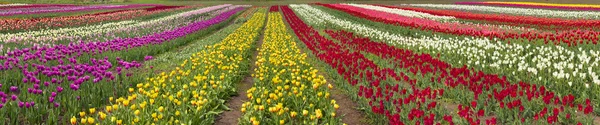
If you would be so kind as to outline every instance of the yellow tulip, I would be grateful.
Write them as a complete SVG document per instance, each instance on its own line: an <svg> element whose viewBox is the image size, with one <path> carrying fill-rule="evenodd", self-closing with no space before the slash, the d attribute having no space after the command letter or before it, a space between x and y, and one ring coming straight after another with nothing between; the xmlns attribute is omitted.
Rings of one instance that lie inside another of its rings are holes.
<svg viewBox="0 0 600 125"><path fill-rule="evenodd" d="M87 121L89 124L94 124L95 120L91 117L89 117L88 116Z"/></svg>
<svg viewBox="0 0 600 125"><path fill-rule="evenodd" d="M316 116L317 118L321 118L322 117L322 113L320 109L316 109L315 114L316 112Z"/></svg>
<svg viewBox="0 0 600 125"><path fill-rule="evenodd" d="M83 117L87 114L84 112L80 112L79 115L80 113L80 117Z"/></svg>
<svg viewBox="0 0 600 125"><path fill-rule="evenodd" d="M87 119L85 118L81 118L81 121L79 121L83 124L87 124Z"/></svg>
<svg viewBox="0 0 600 125"><path fill-rule="evenodd" d="M164 107L162 106L161 105L158 109L159 112L163 112L164 111Z"/></svg>
<svg viewBox="0 0 600 125"><path fill-rule="evenodd" d="M128 100L124 100L123 103L124 106L127 106L129 105L130 101ZM127 107L123 107L125 108Z"/></svg>
<svg viewBox="0 0 600 125"><path fill-rule="evenodd" d="M74 125L77 124L77 120L74 115L70 120L70 123Z"/></svg>
<svg viewBox="0 0 600 125"><path fill-rule="evenodd" d="M297 112L292 111L290 114L292 118L296 118L294 117L297 116Z"/></svg>
<svg viewBox="0 0 600 125"><path fill-rule="evenodd" d="M108 112L111 112L112 111L112 107L110 106L106 106L105 110Z"/></svg>

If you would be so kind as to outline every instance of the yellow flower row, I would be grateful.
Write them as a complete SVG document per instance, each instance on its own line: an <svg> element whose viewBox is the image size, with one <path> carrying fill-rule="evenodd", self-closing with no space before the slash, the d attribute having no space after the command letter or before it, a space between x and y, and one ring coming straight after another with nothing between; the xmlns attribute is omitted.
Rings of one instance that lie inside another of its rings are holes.
<svg viewBox="0 0 600 125"><path fill-rule="evenodd" d="M268 19L268 23L265 30L264 42L258 52L255 73L252 75L254 79L254 86L246 92L250 101L243 104L241 110L243 115L239 122L242 124L252 124L256 125L261 124L319 124L324 123L339 124L340 120L336 117L336 110L338 106L335 101L330 99L329 86L323 76L318 74L318 70L314 69L309 63L305 62L306 54L301 52L294 41L292 36L287 30L280 13L269 13Z"/></svg>
<svg viewBox="0 0 600 125"><path fill-rule="evenodd" d="M137 84L134 88L129 88L129 96L118 98L119 99L109 98L111 105L105 107L102 112L96 113L96 109L90 110L88 115L85 111L80 113L79 118L73 116L70 121L73 125L78 123L87 124L92 124L96 122L104 124L156 124L160 125L171 124L211 124L218 111L223 110L224 104L224 98L229 97L231 93L235 93L235 85L241 78L248 68L250 62L246 58L250 55L252 46L258 37L260 31L264 25L265 17L265 9L254 14L249 20L220 42L211 46L207 46L201 51L193 55L173 70L169 72L163 72L152 78L146 78L146 82Z"/></svg>

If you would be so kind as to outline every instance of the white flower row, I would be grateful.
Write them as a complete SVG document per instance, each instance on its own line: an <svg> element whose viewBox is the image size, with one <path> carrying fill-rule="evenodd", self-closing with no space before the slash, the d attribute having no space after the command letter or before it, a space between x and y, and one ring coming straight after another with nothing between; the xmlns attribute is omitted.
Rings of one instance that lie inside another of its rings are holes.
<svg viewBox="0 0 600 125"><path fill-rule="evenodd" d="M600 51L592 50L585 50L581 48L575 49L551 45L537 46L515 43L511 44L483 38L467 37L460 37L448 38L435 35L431 36L409 37L391 33L337 18L320 10L307 5L291 5L293 10L310 24L319 26L337 26L341 28L370 38L374 40L381 40L393 45L425 53L436 54L438 53L450 63L460 65L465 64L471 67L476 67L497 73L506 75L513 78L530 80L529 82L541 83L544 80L550 80L554 82L563 82L568 81L576 84L575 85L588 87L590 82L600 86L599 71Z"/></svg>
<svg viewBox="0 0 600 125"><path fill-rule="evenodd" d="M166 23L175 19L179 19L189 17L189 16L201 14L226 7L231 6L229 3L225 5L221 5L202 8L190 11L168 16L146 21L132 20L128 20L124 21L107 23L95 25L78 27L73 27L54 29L46 29L33 31L29 31L14 33L0 34L0 41L5 42L12 42L35 41L46 41L51 40L66 39L77 36L87 36L93 34L104 33L108 33L120 29L128 29L136 27L140 27L149 25L160 24Z"/></svg>
<svg viewBox="0 0 600 125"><path fill-rule="evenodd" d="M385 12L399 15L404 16L410 17L425 18L435 20L450 20L455 19L455 17L449 16L441 16L433 15L426 13L419 12L408 10L397 9L393 8L389 8L385 7L377 6L362 4L345 4L348 5L361 8L368 9Z"/></svg>
<svg viewBox="0 0 600 125"><path fill-rule="evenodd" d="M503 7L484 6L470 5L465 5L443 4L409 4L410 6L423 7L446 9L462 10L473 11L485 12L498 13L510 14L519 15L540 16L545 17L550 17L573 18L579 18L596 19L600 19L600 13L593 11L575 11L555 10L541 9L525 8Z"/></svg>
<svg viewBox="0 0 600 125"><path fill-rule="evenodd" d="M13 6L19 6L30 5L28 4L22 4L18 3L14 3L12 4L0 4L0 7Z"/></svg>

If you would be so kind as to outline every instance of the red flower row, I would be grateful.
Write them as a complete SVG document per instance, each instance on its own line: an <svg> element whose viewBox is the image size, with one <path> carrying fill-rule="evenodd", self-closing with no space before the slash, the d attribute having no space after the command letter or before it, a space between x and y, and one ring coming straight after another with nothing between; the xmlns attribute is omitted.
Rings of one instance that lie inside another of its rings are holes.
<svg viewBox="0 0 600 125"><path fill-rule="evenodd" d="M278 12L279 10L279 6L275 5L273 6L271 6L269 10L269 12Z"/></svg>
<svg viewBox="0 0 600 125"><path fill-rule="evenodd" d="M376 114L384 115L392 125L404 124L401 118L408 117L410 121L421 122L422 120L424 124L434 124L437 115L431 111L439 107L435 100L444 94L444 89L433 89L429 87L424 89L420 89L413 84L417 81L403 74L398 75L391 68L380 68L374 63L359 52L353 52L347 47L341 44L332 41L322 36L315 30L310 27L300 20L287 6L281 7L286 19L296 34L319 59L327 63L346 79L350 83L354 86L358 86L359 89L358 96L368 99L371 111ZM383 81L391 80L387 78L392 78L397 81L409 82L413 83L408 91L406 88L400 89L400 84L388 84ZM404 109L410 109L408 113L402 113ZM452 116L444 115L448 118L452 119Z"/></svg>
<svg viewBox="0 0 600 125"><path fill-rule="evenodd" d="M391 60L395 67L401 69L407 69L411 76L419 77L420 76L425 79L430 79L430 82L437 83L444 83L443 87L449 87L449 91L465 91L459 88L466 88L475 94L470 106L462 106L465 110L459 112L460 116L473 123L477 123L479 121L474 121L472 116L474 111L466 110L472 108L479 109L477 102L485 102L483 106L494 106L496 101L500 109L517 110L521 112L526 108L521 103L533 103L537 105L545 105L551 108L554 107L553 114L547 117L550 123L558 121L558 114L565 111L565 108L573 108L577 105L577 110L588 114L593 112L593 106L590 99L582 99L586 102L577 103L574 101L576 97L571 94L560 96L542 86L522 82L516 83L511 83L507 81L505 76L501 77L495 74L489 74L464 67L453 67L449 64L427 54L417 54L409 50L399 49L380 42L374 42L366 38L356 37L351 33L343 31L339 32L327 31L328 34L353 50L377 55L385 60ZM544 117L546 113L546 107L533 117L535 121L540 117ZM542 101L542 104L538 104L533 99L538 99ZM485 98L479 98L479 96L488 96ZM525 120L525 115L520 117ZM409 82L414 85L417 82ZM477 113L478 116L482 113ZM477 112L484 112L480 110Z"/></svg>
<svg viewBox="0 0 600 125"><path fill-rule="evenodd" d="M398 49L384 44L371 41L366 38L358 38L347 32L341 32L325 31L331 36L342 43L337 43L320 35L318 31L307 25L292 12L287 6L283 6L281 9L288 23L300 40L306 44L313 54L333 68L351 84L359 88L358 96L368 99L373 113L385 115L391 124L404 124L402 120L427 124L431 124L444 122L453 123L451 115L436 114L436 108L439 108L436 99L445 93L443 88L448 88L452 91L464 91L459 88L466 88L476 94L470 105L459 105L460 110L458 115L473 124L477 124L481 122L478 118L485 115L484 107L494 106L492 102L498 102L501 109L514 110L521 110L525 108L521 103L537 103L523 98L531 96L530 100L542 98L547 105L561 105L570 106L575 105L574 96L570 95L560 98L544 88L524 83L512 84L507 81L505 77L501 78L497 75L487 74L464 67L454 68L450 65L434 58L427 54L415 54L411 51ZM407 69L410 73L406 75L402 72L396 73L392 68L381 68L372 61L365 57L362 53L371 53L384 59L393 60L398 69ZM426 78L431 77L431 82L444 83L448 85L436 85L439 89L430 88L420 89L416 79L411 79L409 75ZM550 119L554 122L561 110L552 112L556 115L546 117L542 112L538 117ZM486 124L496 124L496 118L486 119ZM487 93L489 99L479 100L478 96ZM409 84L388 83L395 80L404 82ZM587 103L586 105L576 104L582 106L592 108L591 104ZM440 119L436 119L436 115L444 117ZM532 116L519 116L523 118ZM477 102L486 102L481 104Z"/></svg>
<svg viewBox="0 0 600 125"><path fill-rule="evenodd" d="M578 30L556 31L556 33L535 31L521 31L517 32L508 30L490 27L485 27L477 25L454 23L444 23L428 19L409 17L402 16L385 12L361 8L339 4L318 4L326 7L346 12L356 16L374 21L397 25L406 27L410 27L437 32L459 35L465 35L481 37L498 38L502 40L507 39L526 39L530 41L537 39L543 39L545 43L553 42L555 44L559 44L563 43L572 46L579 44L596 44L599 39L600 32L588 30Z"/></svg>

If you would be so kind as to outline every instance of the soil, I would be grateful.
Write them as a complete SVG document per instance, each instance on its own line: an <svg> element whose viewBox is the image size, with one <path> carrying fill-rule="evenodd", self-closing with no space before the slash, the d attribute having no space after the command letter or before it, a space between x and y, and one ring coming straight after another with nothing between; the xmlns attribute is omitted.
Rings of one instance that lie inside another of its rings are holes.
<svg viewBox="0 0 600 125"><path fill-rule="evenodd" d="M350 125L370 125L365 122L367 120L365 116L362 112L357 109L358 105L347 96L348 95L343 94L343 92L335 88L332 91L331 98L334 99L339 106L339 108L336 113L342 118L342 122L347 124Z"/></svg>

